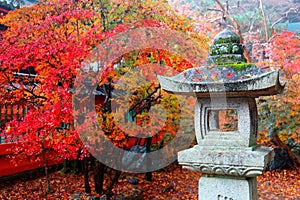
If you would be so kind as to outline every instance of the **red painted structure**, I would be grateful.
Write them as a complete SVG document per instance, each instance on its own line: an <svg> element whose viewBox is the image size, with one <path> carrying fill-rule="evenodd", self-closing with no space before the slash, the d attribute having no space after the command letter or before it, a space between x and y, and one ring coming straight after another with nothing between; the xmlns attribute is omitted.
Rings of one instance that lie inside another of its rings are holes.
<svg viewBox="0 0 300 200"><path fill-rule="evenodd" d="M44 165L43 159L41 157L36 161L31 161L33 157L29 157L21 160L18 160L16 164L13 163L9 157L9 155L12 155L10 150L14 145L14 143L8 143L6 144L0 144L0 177L7 176L35 169L42 168ZM54 151L48 150L50 151L46 154L46 158L48 158L48 166L52 166L53 165L62 163L63 160L61 158L55 157L56 155Z"/></svg>

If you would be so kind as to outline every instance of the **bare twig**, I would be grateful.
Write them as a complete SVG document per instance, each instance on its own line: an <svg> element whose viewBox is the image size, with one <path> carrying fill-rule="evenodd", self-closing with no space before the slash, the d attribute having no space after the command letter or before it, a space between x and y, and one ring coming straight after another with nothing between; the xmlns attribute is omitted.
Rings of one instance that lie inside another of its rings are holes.
<svg viewBox="0 0 300 200"><path fill-rule="evenodd" d="M285 16L283 16L276 21L271 25L271 29L274 31L275 31L274 28L275 25L286 19L288 19L289 12L290 14L292 12L297 13L298 11L298 9L296 8L291 8L283 15Z"/></svg>

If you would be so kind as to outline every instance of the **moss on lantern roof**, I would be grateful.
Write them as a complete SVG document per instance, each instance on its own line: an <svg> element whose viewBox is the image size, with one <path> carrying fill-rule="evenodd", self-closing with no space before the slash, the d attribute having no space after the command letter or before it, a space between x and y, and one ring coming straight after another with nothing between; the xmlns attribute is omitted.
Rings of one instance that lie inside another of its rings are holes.
<svg viewBox="0 0 300 200"><path fill-rule="evenodd" d="M256 66L252 63L233 63L229 64L225 64L219 67L231 67L235 72L239 72L243 71L248 68L250 67L254 67Z"/></svg>

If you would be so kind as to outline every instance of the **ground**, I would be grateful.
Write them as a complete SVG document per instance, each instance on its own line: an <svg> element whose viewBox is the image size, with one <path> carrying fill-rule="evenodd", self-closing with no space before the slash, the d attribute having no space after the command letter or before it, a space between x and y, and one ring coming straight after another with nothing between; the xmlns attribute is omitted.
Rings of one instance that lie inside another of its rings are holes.
<svg viewBox="0 0 300 200"><path fill-rule="evenodd" d="M129 174L123 173L119 181L115 186L113 190L115 196L128 194L141 193L142 190L143 199L160 200L180 200L197 199L198 181L201 175L200 173L190 171L185 169L181 169L178 165L172 165L161 171L153 173L153 181L149 182L144 179L144 174ZM52 193L45 194L46 187L45 178L41 172L27 175L25 176L18 176L12 179L1 180L0 185L0 199L4 200L9 199L73 199L81 193L81 199L88 199L84 191L83 175L81 174L76 175L66 174L61 174L60 171L55 171L50 174L51 178L51 182L53 189ZM293 200L300 199L300 168L293 170L283 170L279 172L269 171L265 172L262 176L258 177L258 188L259 200ZM133 176L138 180L138 184L134 185L129 183ZM93 189L93 181L90 181L92 187ZM98 196L92 192L92 196Z"/></svg>

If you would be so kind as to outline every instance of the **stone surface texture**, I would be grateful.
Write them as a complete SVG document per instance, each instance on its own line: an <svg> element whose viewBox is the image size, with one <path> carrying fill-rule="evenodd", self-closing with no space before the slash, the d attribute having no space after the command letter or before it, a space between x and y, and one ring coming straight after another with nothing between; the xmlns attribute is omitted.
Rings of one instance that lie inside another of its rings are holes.
<svg viewBox="0 0 300 200"><path fill-rule="evenodd" d="M208 200L245 200L247 199L256 200L258 199L255 194L256 192L257 194L257 183L255 178L245 179L247 178L239 179L230 179L223 177L202 177L199 182L199 199ZM214 192L210 192L213 187ZM254 192L245 192L250 190Z"/></svg>
<svg viewBox="0 0 300 200"><path fill-rule="evenodd" d="M271 148L258 146L251 148L241 148L237 147L223 148L211 146L211 147L197 145L192 148L178 152L178 162L186 168L190 169L194 171L200 171L205 174L214 175L212 174L234 176L254 177L262 174L263 170L265 170L271 161L273 156L273 152Z"/></svg>

